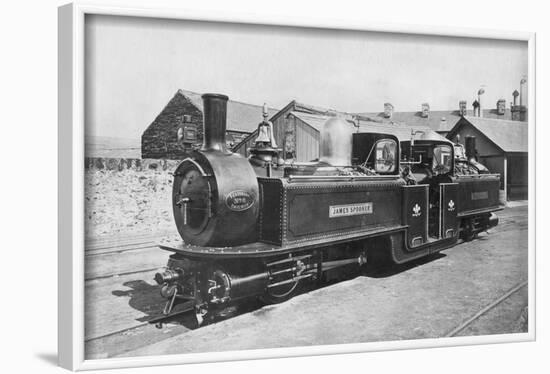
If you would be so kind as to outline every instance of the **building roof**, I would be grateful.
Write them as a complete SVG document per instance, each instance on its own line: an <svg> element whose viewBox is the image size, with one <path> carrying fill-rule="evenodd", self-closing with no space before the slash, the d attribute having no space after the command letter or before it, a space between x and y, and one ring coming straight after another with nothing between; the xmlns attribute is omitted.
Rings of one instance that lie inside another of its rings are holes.
<svg viewBox="0 0 550 374"><path fill-rule="evenodd" d="M345 118L355 131L364 132L374 132L394 135L401 141L408 141L411 137L411 131L422 133L415 136L415 140L425 139L445 141L450 141L426 126L418 125L408 125L396 123L387 123L375 121L361 120L357 128L352 120L348 118ZM320 132L324 124L332 116L310 114L294 111L289 113L304 122Z"/></svg>
<svg viewBox="0 0 550 374"><path fill-rule="evenodd" d="M402 112L395 111L391 118L385 118L384 113L382 112L358 113L361 115L369 118L377 122L379 121L388 123L395 122L412 126L426 126L437 132L449 132L457 123L461 117L459 110L430 110L428 117L422 117L422 111ZM511 113L510 109L506 109L505 114L499 115L496 109L486 109L482 111L484 118L494 118L510 120L511 118ZM468 109L467 114L473 115L473 111Z"/></svg>
<svg viewBox="0 0 550 374"><path fill-rule="evenodd" d="M246 132L252 132L256 130L258 125L263 119L262 115L263 107L259 105L244 103L232 100L228 100L227 117L227 130L232 130ZM203 112L203 102L201 96L202 94L191 91L179 89L178 93L186 97L199 109ZM277 113L279 109L272 108L268 108L268 113L270 117Z"/></svg>
<svg viewBox="0 0 550 374"><path fill-rule="evenodd" d="M342 115L346 118L353 118L360 123L367 121L368 122L396 123L411 126L423 126L428 127L437 132L446 133L454 127L461 117L459 110L430 110L428 117L422 117L422 111L414 111L402 112L394 111L391 118L386 118L383 112L344 112L315 106L298 102L293 100L270 119L273 121L275 117L290 110L301 113L328 116L338 114ZM505 109L505 114L499 115L496 108L494 109L486 109L482 110L484 118L491 118L511 120L511 112L509 108ZM467 115L473 115L473 110L466 110Z"/></svg>
<svg viewBox="0 0 550 374"><path fill-rule="evenodd" d="M442 136L427 126L419 125L408 125L397 123L387 123L367 121L368 122L360 122L359 127L359 132L372 132L390 134L396 136L400 142L410 140L412 131L416 132L415 140L430 140L449 141L448 139Z"/></svg>
<svg viewBox="0 0 550 374"><path fill-rule="evenodd" d="M306 113L295 111L291 111L289 114L294 116L318 131L321 132L322 129L325 123L329 118L333 118L334 116L323 115ZM343 118L347 120L351 127L355 124L347 118Z"/></svg>
<svg viewBox="0 0 550 374"><path fill-rule="evenodd" d="M504 152L528 152L528 123L520 121L503 120L488 118L465 116L464 120L482 133ZM448 137L450 138L454 137L460 128L465 122L461 121L449 132Z"/></svg>
<svg viewBox="0 0 550 374"><path fill-rule="evenodd" d="M289 113L297 117L317 130L321 131L322 126L329 117L336 115L341 115L348 120L356 123L361 126L372 126L369 128L374 129L377 124L384 124L394 127L379 127L380 132L387 131L385 132L395 134L401 141L410 139L410 134L411 128L417 131L422 131L426 134L429 134L429 138L444 140L444 136L434 136L434 132L445 134L455 127L462 117L459 110L430 110L428 117L422 117L422 112L418 111L400 112L394 111L391 118L386 118L383 112L363 112L353 113L343 112L302 103L293 100L279 111L271 114L270 120L274 122L276 118L285 113ZM499 115L496 109L483 109L483 118L494 118L500 120L506 120L511 122L511 113L510 108L506 108L504 115ZM243 143L251 139L254 133L244 139ZM466 110L467 115L473 115L473 110ZM237 149L242 145L240 144L233 149Z"/></svg>

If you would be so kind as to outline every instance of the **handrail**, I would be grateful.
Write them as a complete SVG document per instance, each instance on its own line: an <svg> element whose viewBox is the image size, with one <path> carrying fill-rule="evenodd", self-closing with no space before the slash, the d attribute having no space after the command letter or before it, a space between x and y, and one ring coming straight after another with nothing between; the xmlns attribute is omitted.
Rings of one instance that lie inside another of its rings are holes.
<svg viewBox="0 0 550 374"><path fill-rule="evenodd" d="M297 181L298 182L307 180L324 181L340 181L344 180L355 181L383 180L394 179L400 179L399 175L383 175L361 176L353 176L349 175L343 176L338 176L304 175L290 175L286 178L288 178L289 182Z"/></svg>

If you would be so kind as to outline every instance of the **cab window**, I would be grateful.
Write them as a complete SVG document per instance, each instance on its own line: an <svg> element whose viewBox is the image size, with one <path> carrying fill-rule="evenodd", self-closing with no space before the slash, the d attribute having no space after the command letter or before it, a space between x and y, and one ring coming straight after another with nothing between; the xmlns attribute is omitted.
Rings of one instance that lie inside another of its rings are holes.
<svg viewBox="0 0 550 374"><path fill-rule="evenodd" d="M445 174L451 171L452 163L452 148L448 145L437 145L433 151L433 155L432 168L435 174Z"/></svg>
<svg viewBox="0 0 550 374"><path fill-rule="evenodd" d="M376 172L383 173L390 173L394 171L396 167L397 149L397 145L395 141L390 139L384 139L377 142L375 147L375 168Z"/></svg>

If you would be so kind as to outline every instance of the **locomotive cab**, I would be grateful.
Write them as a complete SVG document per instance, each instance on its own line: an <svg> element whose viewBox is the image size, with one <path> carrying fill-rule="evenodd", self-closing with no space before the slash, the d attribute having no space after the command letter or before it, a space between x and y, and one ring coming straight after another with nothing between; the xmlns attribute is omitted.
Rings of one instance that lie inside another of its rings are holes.
<svg viewBox="0 0 550 374"><path fill-rule="evenodd" d="M411 141L402 142L402 158L401 163L403 167L402 173L411 184L432 184L434 180L441 181L447 179L451 175L454 169L454 152L452 143L444 141L421 140L414 142L411 146Z"/></svg>
<svg viewBox="0 0 550 374"><path fill-rule="evenodd" d="M412 139L401 143L402 147L402 175L409 185L428 185L427 200L428 219L427 226L427 239L434 240L445 239L457 235L456 230L451 227L456 221L456 214L453 214L456 197L456 188L452 179L454 168L454 151L452 142L441 140L430 140L426 139L416 140ZM443 200L448 200L445 207Z"/></svg>
<svg viewBox="0 0 550 374"><path fill-rule="evenodd" d="M391 134L375 133L354 133L352 140L352 164L364 171L372 174L385 175L399 175L399 141L397 137Z"/></svg>

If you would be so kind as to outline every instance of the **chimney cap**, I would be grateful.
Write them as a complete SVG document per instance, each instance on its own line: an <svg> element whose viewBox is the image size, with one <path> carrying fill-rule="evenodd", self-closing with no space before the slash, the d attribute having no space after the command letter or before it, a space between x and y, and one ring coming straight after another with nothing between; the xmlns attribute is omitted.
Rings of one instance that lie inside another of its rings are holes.
<svg viewBox="0 0 550 374"><path fill-rule="evenodd" d="M514 90L512 94L515 98L516 97L519 96L519 92L516 90Z"/></svg>
<svg viewBox="0 0 550 374"><path fill-rule="evenodd" d="M524 84L528 82L527 81L526 78L522 78L520 82L520 84Z"/></svg>
<svg viewBox="0 0 550 374"><path fill-rule="evenodd" d="M485 92L484 88L480 88L478 91L478 95L481 95L485 93Z"/></svg>
<svg viewBox="0 0 550 374"><path fill-rule="evenodd" d="M219 99L227 101L229 100L228 96L226 95L215 93L205 93L201 96L203 100L212 98L213 99Z"/></svg>

